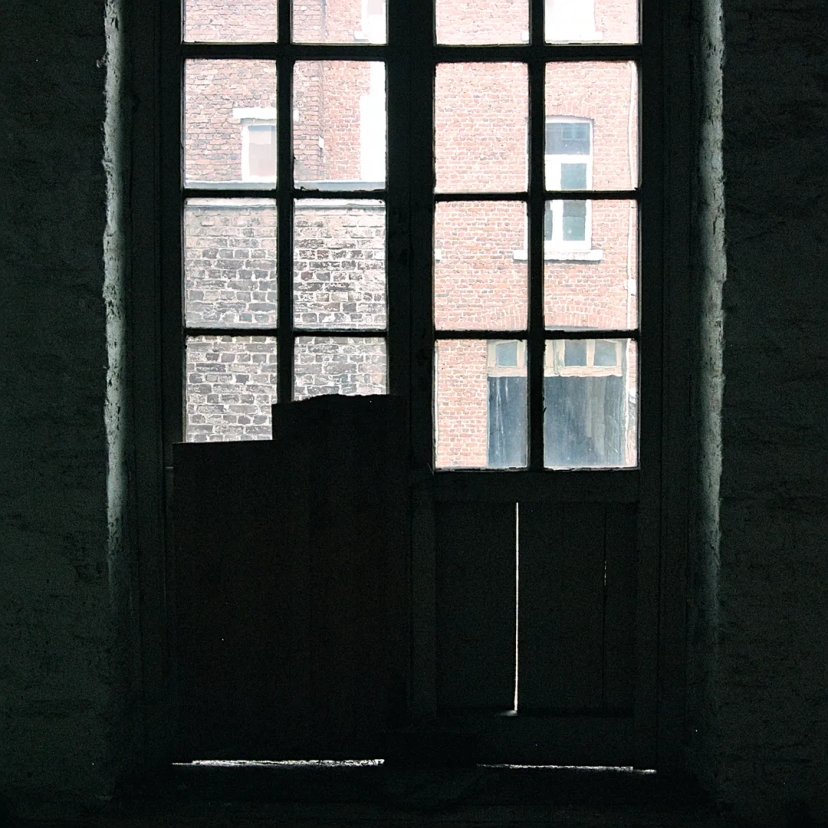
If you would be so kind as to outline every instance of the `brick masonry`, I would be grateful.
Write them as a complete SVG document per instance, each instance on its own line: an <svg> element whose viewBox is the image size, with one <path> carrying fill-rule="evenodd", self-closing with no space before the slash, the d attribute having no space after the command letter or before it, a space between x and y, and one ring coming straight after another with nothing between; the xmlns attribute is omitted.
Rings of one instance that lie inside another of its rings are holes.
<svg viewBox="0 0 828 828"><path fill-rule="evenodd" d="M526 208L520 203L440 203L435 220L434 309L437 330L464 329L521 330L527 326L528 297ZM442 64L437 71L435 95L435 165L438 191L521 191L527 184L528 78L523 64ZM187 325L271 327L276 324L275 223L271 206L251 206L218 199L187 208ZM294 273L295 323L298 328L382 329L384 324L383 214L379 210L360 212L312 207L296 211ZM637 326L637 215L630 202L591 202L589 251L580 257L550 250L545 265L545 314L549 327L623 329ZM243 181L243 132L254 111L263 123L275 121L275 65L264 61L191 61L187 70L185 116L186 176L202 183ZM365 140L360 115L366 99L383 93L365 62L298 62L295 77L293 132L296 181L359 181ZM547 71L545 100L547 117L579 118L591 124L590 184L595 188L620 189L635 186L638 131L637 80L632 63L551 63ZM437 389L437 466L486 466L488 396L486 342L441 346ZM206 373L188 370L187 439L235 439L268 436L263 422L274 393L253 395L262 409L239 420L237 411L221 408L226 388L207 393ZM438 30L443 40L476 43L524 38L526 2L491 5L472 17L456 4L438 3ZM307 2L296 8L296 39L314 42L352 42L363 27L360 2L335 0L324 6ZM634 3L596 2L594 34L612 42L634 40ZM227 39L267 39L255 27L266 18L267 5L254 1L247 16L245 3L236 4L223 16ZM187 33L191 39L223 37L214 0L188 0ZM340 372L341 384L313 385L306 366L295 365L297 394L375 389L377 385ZM634 405L637 370L633 363L628 376L628 396ZM215 358L228 359L225 345L216 344Z"/></svg>

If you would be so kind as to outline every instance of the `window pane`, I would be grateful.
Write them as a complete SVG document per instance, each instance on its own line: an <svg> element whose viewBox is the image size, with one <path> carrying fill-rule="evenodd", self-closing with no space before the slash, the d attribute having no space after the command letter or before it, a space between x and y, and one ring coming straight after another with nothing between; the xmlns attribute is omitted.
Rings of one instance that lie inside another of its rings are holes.
<svg viewBox="0 0 828 828"><path fill-rule="evenodd" d="M383 329L386 324L385 207L381 202L347 202L332 200L309 203L298 201L295 209L294 264L294 321L298 328L332 328Z"/></svg>
<svg viewBox="0 0 828 828"><path fill-rule="evenodd" d="M296 340L294 374L294 398L299 399L329 394L356 395L384 394L387 390L387 367L386 344L384 338L350 337L301 337Z"/></svg>
<svg viewBox="0 0 828 828"><path fill-rule="evenodd" d="M313 2L302 1L293 3L293 41L299 43L328 43L343 44L366 43L380 44L386 42L386 0L348 0L344 2L327 2L320 0Z"/></svg>
<svg viewBox="0 0 828 828"><path fill-rule="evenodd" d="M245 199L233 200L188 200L184 213L185 277L185 323L191 327L226 327L277 326L277 218L275 200Z"/></svg>
<svg viewBox="0 0 828 828"><path fill-rule="evenodd" d="M544 384L544 466L554 468L610 467L628 467L637 465L637 346L632 339L616 340L559 340L547 342Z"/></svg>
<svg viewBox="0 0 828 828"><path fill-rule="evenodd" d="M249 124L247 128L246 143L248 157L246 163L248 174L252 179L261 179L276 182L276 129L275 124L271 125ZM243 151L246 145L243 140ZM243 158L243 170L245 165Z"/></svg>
<svg viewBox="0 0 828 828"><path fill-rule="evenodd" d="M546 119L546 188L552 190L568 188L563 180L568 164L586 165L586 182L579 189L629 189L638 185L638 81L636 65L631 62L563 62L547 64L545 95Z"/></svg>
<svg viewBox="0 0 828 828"><path fill-rule="evenodd" d="M526 329L527 321L528 297L528 275L525 250L526 240L526 209L522 202L441 202L436 205L435 224L434 302L435 324L438 329L470 330L475 329L510 330Z"/></svg>
<svg viewBox="0 0 828 828"><path fill-rule="evenodd" d="M376 189L384 186L386 159L386 113L384 64L376 62L331 61L302 61L294 66L294 178L297 186L325 189Z"/></svg>
<svg viewBox="0 0 828 828"><path fill-rule="evenodd" d="M256 42L275 41L277 37L277 0L246 0L242 3L228 2L228 0L184 0L184 41L230 42Z"/></svg>
<svg viewBox="0 0 828 828"><path fill-rule="evenodd" d="M463 63L437 65L435 96L435 149L436 185L439 192L518 192L526 190L527 172L527 142L528 86L526 65L511 63Z"/></svg>
<svg viewBox="0 0 828 828"><path fill-rule="evenodd" d="M527 391L524 341L443 340L437 342L435 357L436 428L435 451L437 468L524 468L527 461Z"/></svg>
<svg viewBox="0 0 828 828"><path fill-rule="evenodd" d="M275 159L275 145L272 151L262 147L263 136L269 133L275 142L275 129L270 130L276 119L276 64L268 61L212 60L192 60L186 62L185 75L184 130L184 157L185 181L188 186L232 186L267 187L275 184L275 164L269 166ZM264 170L264 155L268 157L265 175L258 175L256 170ZM251 169L251 149L255 168ZM264 127L265 133L256 129Z"/></svg>
<svg viewBox="0 0 828 828"><path fill-rule="evenodd" d="M277 374L277 347L275 337L250 337L210 336L188 338L186 348L186 420L185 441L190 442L271 439L271 405L276 402Z"/></svg>
<svg viewBox="0 0 828 828"><path fill-rule="evenodd" d="M638 9L638 0L614 0L610 2L590 0L546 0L546 41L553 42L587 43L591 42L614 43L637 43L639 38Z"/></svg>
<svg viewBox="0 0 828 828"><path fill-rule="evenodd" d="M544 254L544 291L545 323L547 328L624 330L637 328L638 322L638 244L637 205L634 201L611 200L560 200L546 203Z"/></svg>
<svg viewBox="0 0 828 828"><path fill-rule="evenodd" d="M497 3L487 2L483 0L436 0L436 24L437 42L443 44L513 44L528 42L529 37L528 12L528 0L501 0Z"/></svg>

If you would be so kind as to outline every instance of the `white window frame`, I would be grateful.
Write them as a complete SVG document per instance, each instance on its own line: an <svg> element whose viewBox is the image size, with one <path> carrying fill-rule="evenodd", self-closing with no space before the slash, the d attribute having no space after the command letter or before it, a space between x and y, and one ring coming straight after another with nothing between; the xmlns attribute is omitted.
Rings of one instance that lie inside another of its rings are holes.
<svg viewBox="0 0 828 828"><path fill-rule="evenodd" d="M623 375L623 350L627 340L598 338L592 339L579 339L586 344L586 364L578 366L566 366L565 361L565 339L550 340L544 354L544 376L594 377ZM487 376L527 376L526 361L526 340L489 340L487 347ZM595 365L595 346L597 341L608 342L614 346L616 357L615 365L609 366ZM496 350L498 345L514 342L517 346L517 366L501 366L497 364Z"/></svg>
<svg viewBox="0 0 828 828"><path fill-rule="evenodd" d="M602 33L595 29L594 0L546 0L545 30L545 38L548 43L574 43L595 42L603 39Z"/></svg>
<svg viewBox="0 0 828 828"><path fill-rule="evenodd" d="M242 169L242 182L275 182L276 156L274 152L274 176L269 176L254 175L250 170L250 128L266 126L273 129L275 138L276 125L275 121L248 121L242 123L242 151L241 155Z"/></svg>
<svg viewBox="0 0 828 828"><path fill-rule="evenodd" d="M382 10L379 14L370 12L371 0L361 0L361 29L354 33L354 39L359 42L364 42L376 44L384 44L386 41L386 17L385 8L386 4L383 2L379 4Z"/></svg>
<svg viewBox="0 0 828 828"><path fill-rule="evenodd" d="M274 183L276 177L253 175L250 171L250 127L257 126L269 126L276 130L276 109L272 107L253 107L249 108L235 108L232 115L241 121L241 182ZM274 174L276 167L276 156L274 152Z"/></svg>
<svg viewBox="0 0 828 828"><path fill-rule="evenodd" d="M545 353L544 362L544 376L596 377L607 376L623 376L622 351L626 341L598 337L597 339L581 339L586 345L586 364L578 366L566 366L565 361L565 350L566 340L551 340ZM607 342L614 346L616 359L615 364L611 366L594 365L595 355L595 346L598 341Z"/></svg>
<svg viewBox="0 0 828 828"><path fill-rule="evenodd" d="M551 116L546 119L546 125L562 123L589 124L589 154L560 154L545 152L545 174L546 188L550 190L561 189L562 165L567 164L587 164L585 192L592 189L594 146L594 122L589 118L564 116ZM544 246L546 258L559 258L553 254L564 252L579 252L584 253L592 251L592 204L590 200L585 200L586 211L584 240L564 240L563 235L563 213L564 201L569 199L556 199L551 201L551 208L553 219L553 236L551 240L545 240Z"/></svg>

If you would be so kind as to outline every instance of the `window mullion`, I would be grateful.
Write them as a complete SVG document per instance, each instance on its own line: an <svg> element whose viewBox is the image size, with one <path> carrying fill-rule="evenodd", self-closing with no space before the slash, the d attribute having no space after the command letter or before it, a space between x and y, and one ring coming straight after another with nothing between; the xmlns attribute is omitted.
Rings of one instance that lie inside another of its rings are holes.
<svg viewBox="0 0 828 828"><path fill-rule="evenodd" d="M543 470L544 460L543 384L544 370L544 309L543 305L544 253L544 227L545 115L544 111L545 65L540 59L529 62L529 186L528 207L529 239L528 253L529 271L529 320L527 364L528 390L529 470ZM532 12L532 37L543 37L543 2L535 1Z"/></svg>
<svg viewBox="0 0 828 828"><path fill-rule="evenodd" d="M277 341L278 345L277 400L281 403L291 401L293 393L293 373L294 345L293 318L293 201L292 127L293 60L282 57L277 62L277 204L278 226L278 322ZM281 45L289 44L291 35L292 0L278 0L278 38Z"/></svg>
<svg viewBox="0 0 828 828"><path fill-rule="evenodd" d="M407 42L410 98L404 103L408 108L410 145L409 209L410 213L409 262L411 304L411 388L412 460L415 468L430 468L434 461L434 430L433 389L434 365L433 268L434 172L434 84L435 80L434 17L434 0L390 0L392 11L388 18L393 21L394 10L405 4L412 23L407 31L391 30L399 38L390 45L394 54Z"/></svg>

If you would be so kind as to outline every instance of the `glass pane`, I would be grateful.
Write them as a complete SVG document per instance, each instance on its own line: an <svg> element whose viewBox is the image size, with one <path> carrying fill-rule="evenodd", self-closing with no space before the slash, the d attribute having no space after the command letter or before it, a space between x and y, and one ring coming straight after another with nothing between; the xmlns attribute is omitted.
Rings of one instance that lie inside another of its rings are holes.
<svg viewBox="0 0 828 828"><path fill-rule="evenodd" d="M322 0L294 2L293 7L293 41L299 43L330 43L343 44L364 43L381 44L386 42L386 0L337 0L333 3Z"/></svg>
<svg viewBox="0 0 828 828"><path fill-rule="evenodd" d="M188 200L184 213L185 277L185 325L193 327L277 326L277 217L275 201L262 199L216 200Z"/></svg>
<svg viewBox="0 0 828 828"><path fill-rule="evenodd" d="M384 64L376 62L331 61L305 61L296 63L294 74L294 178L297 185L315 189L376 189L384 186L386 161L386 109Z"/></svg>
<svg viewBox="0 0 828 828"><path fill-rule="evenodd" d="M545 163L547 189L629 189L638 185L638 85L637 68L633 62L563 62L547 64L545 93L546 123Z"/></svg>
<svg viewBox="0 0 828 828"><path fill-rule="evenodd" d="M546 41L552 42L587 43L591 42L614 43L637 43L639 38L638 7L638 0L550 0L546 0L545 10L546 18Z"/></svg>
<svg viewBox="0 0 828 828"><path fill-rule="evenodd" d="M277 346L275 337L251 337L209 336L188 338L186 348L186 420L185 441L190 442L271 439L271 405L276 402L277 374Z"/></svg>
<svg viewBox="0 0 828 828"><path fill-rule="evenodd" d="M528 0L501 0L497 4L483 0L436 0L436 24L437 42L443 44L514 44L528 42L529 37L528 12Z"/></svg>
<svg viewBox="0 0 828 828"><path fill-rule="evenodd" d="M527 321L528 297L528 275L526 259L526 209L522 202L440 202L436 206L435 227L434 302L435 324L438 329L472 330L477 329L508 330L526 329Z"/></svg>
<svg viewBox="0 0 828 828"><path fill-rule="evenodd" d="M275 41L277 37L277 0L247 0L237 3L226 0L184 0L184 41L230 42L260 42Z"/></svg>
<svg viewBox="0 0 828 828"><path fill-rule="evenodd" d="M547 328L624 330L637 328L638 322L638 235L636 202L623 200L557 200L546 202L544 256L544 290L545 324Z"/></svg>
<svg viewBox="0 0 828 828"><path fill-rule="evenodd" d="M212 187L243 186L252 188L273 186L276 180L275 149L276 87L276 64L268 61L214 60L192 60L186 62L185 72L184 133L185 182L189 186Z"/></svg>
<svg viewBox="0 0 828 828"><path fill-rule="evenodd" d="M637 465L637 427L638 372L636 343L629 339L611 340L556 340L547 342L544 383L544 461L546 467L557 468L609 467L628 467Z"/></svg>
<svg viewBox="0 0 828 828"><path fill-rule="evenodd" d="M436 430L435 445L437 468L524 468L527 461L527 392L525 341L443 340L437 342L435 356Z"/></svg>
<svg viewBox="0 0 828 828"><path fill-rule="evenodd" d="M435 149L436 185L439 192L519 192L526 190L527 174L527 142L528 86L526 65L513 63L461 63L437 65L435 99Z"/></svg>
<svg viewBox="0 0 828 828"><path fill-rule="evenodd" d="M294 323L298 328L381 329L386 326L385 219L385 206L377 201L353 202L327 201L301 202L296 203L294 235Z"/></svg>
<svg viewBox="0 0 828 828"><path fill-rule="evenodd" d="M329 394L350 395L384 394L387 390L387 363L386 344L384 338L350 337L300 337L296 339L294 374L294 398L299 399Z"/></svg>

